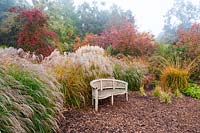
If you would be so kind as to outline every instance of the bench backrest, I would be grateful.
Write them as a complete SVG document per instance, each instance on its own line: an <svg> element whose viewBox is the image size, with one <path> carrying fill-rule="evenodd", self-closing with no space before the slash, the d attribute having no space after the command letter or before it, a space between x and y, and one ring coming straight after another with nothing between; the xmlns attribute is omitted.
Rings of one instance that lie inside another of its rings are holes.
<svg viewBox="0 0 200 133"><path fill-rule="evenodd" d="M126 89L128 85L128 83L124 81L120 80L112 79L97 79L90 82L91 87L99 90L100 88L100 90L112 88L112 89L119 88L124 88Z"/></svg>

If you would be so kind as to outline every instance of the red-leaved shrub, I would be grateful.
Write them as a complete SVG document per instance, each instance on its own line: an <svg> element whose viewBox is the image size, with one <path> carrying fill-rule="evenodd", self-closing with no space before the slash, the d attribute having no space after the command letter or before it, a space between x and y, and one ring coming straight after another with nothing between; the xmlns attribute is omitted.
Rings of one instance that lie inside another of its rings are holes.
<svg viewBox="0 0 200 133"><path fill-rule="evenodd" d="M102 47L106 49L107 47L111 46L112 48L120 53L136 56L143 56L150 55L153 53L155 45L155 43L152 35L148 33L141 33L136 30L132 23L128 22L126 22L123 24L118 28L111 27L110 29L106 30L99 35L90 34L86 35L84 39L81 41L79 38L76 44L74 45L74 49L76 49L81 46L86 45L97 45Z"/></svg>
<svg viewBox="0 0 200 133"><path fill-rule="evenodd" d="M38 9L34 9L30 10L23 10L19 15L19 19L22 24L22 29L19 33L19 37L17 42L18 46L19 47L23 48L26 51L34 52L37 54L41 54L44 56L48 56L54 49L53 41L56 36L56 34L55 33L48 30L48 24L47 22L48 16Z"/></svg>
<svg viewBox="0 0 200 133"><path fill-rule="evenodd" d="M190 29L186 31L187 30L178 30L178 41L176 43L176 47L181 47L185 50L183 50L181 55L183 59L187 61L191 61L195 62L195 66L192 71L190 76L192 80L196 81L200 80L200 47L200 22L199 24L195 23L197 24L193 24Z"/></svg>
<svg viewBox="0 0 200 133"><path fill-rule="evenodd" d="M189 30L188 31L182 30L183 29L178 30L178 41L176 43L177 46L182 46L186 48L185 55L185 56L190 58L193 59L197 56L200 55L200 24L193 24Z"/></svg>

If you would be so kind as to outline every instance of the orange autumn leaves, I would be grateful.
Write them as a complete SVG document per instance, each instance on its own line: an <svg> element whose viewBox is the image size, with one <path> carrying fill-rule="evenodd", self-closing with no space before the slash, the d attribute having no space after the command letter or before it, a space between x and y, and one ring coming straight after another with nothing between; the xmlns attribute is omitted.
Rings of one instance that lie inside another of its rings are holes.
<svg viewBox="0 0 200 133"><path fill-rule="evenodd" d="M153 37L154 36L148 33L142 33L138 32L133 24L129 22L126 22L123 24L118 28L111 27L110 29L106 30L103 31L100 35L88 34L82 40L79 38L77 38L76 42L74 45L74 50L75 50L82 46L89 45L96 45L105 48L105 49L110 46L115 50L119 52L120 53L127 54L135 56L141 56L150 55L153 53L155 46L155 42Z"/></svg>

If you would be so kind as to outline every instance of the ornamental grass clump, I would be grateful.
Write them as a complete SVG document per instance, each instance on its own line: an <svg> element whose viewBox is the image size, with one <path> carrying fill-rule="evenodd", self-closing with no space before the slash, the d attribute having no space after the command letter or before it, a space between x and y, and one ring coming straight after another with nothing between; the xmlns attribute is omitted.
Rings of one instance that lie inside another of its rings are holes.
<svg viewBox="0 0 200 133"><path fill-rule="evenodd" d="M81 47L73 53L72 53L67 56L71 59L72 63L78 63L82 65L83 65L83 67L89 71L90 71L91 64L92 65L100 70L101 72L106 73L111 76L112 76L113 68L113 64L111 60L106 54L104 49L99 47L100 46L84 46L82 47Z"/></svg>
<svg viewBox="0 0 200 133"><path fill-rule="evenodd" d="M105 53L104 49L97 46L85 46L81 47L76 51L72 53L67 53L69 54L64 53L64 55L61 55L59 51L55 50L53 51L51 55L44 59L45 60L41 63L50 68L55 68L58 66L64 66L66 62L69 62L70 60L70 63L72 66L78 64L79 64L91 74L93 74L93 72L91 72L91 67L96 69L97 68L99 72L105 73L108 75L112 76L113 68L113 64L111 60Z"/></svg>
<svg viewBox="0 0 200 133"><path fill-rule="evenodd" d="M140 88L143 75L142 74L140 71L133 67L129 67L128 69L122 69L122 67L118 65L115 65L114 67L113 74L116 80L117 79L123 80L127 82L128 82L128 86L129 90L139 90L139 88Z"/></svg>
<svg viewBox="0 0 200 133"><path fill-rule="evenodd" d="M66 65L64 66L58 66L55 70L56 75L59 82L62 86L62 92L64 95L65 101L65 105L69 107L76 107L80 108L81 106L85 106L88 100L90 95L89 86L86 80L87 76L88 76L86 72L85 74L83 67L80 65L71 65L66 63Z"/></svg>
<svg viewBox="0 0 200 133"><path fill-rule="evenodd" d="M70 61L66 62L64 66L59 66L54 69L58 81L62 86L62 92L64 95L65 101L65 105L68 107L75 107L79 108L87 106L91 97L91 88L89 82L97 78L103 78L107 76L108 75L98 71L98 69L90 71L95 72L91 74L80 64L71 64Z"/></svg>
<svg viewBox="0 0 200 133"><path fill-rule="evenodd" d="M15 67L11 67L6 70L1 67L0 74L0 80L1 78L0 84L1 88L0 92L0 97L1 108L0 106L1 113L0 117L1 125L0 131L5 132L54 132L59 130L58 124L56 118L62 107L62 103L59 102L60 99L55 99L55 94L59 92L58 87L56 93L56 90L51 90L51 86L44 83L35 76L29 72Z"/></svg>
<svg viewBox="0 0 200 133"><path fill-rule="evenodd" d="M75 52L62 55L57 51L55 51L41 63L48 68L49 68L49 71L52 71L60 84L61 84L62 88L62 92L64 95L65 101L65 105L68 107L75 107L79 108L87 106L89 103L91 95L91 88L89 83L93 80L99 78L103 78L112 77L112 63L108 57L104 54L104 50L102 48L95 46L85 46L80 48Z"/></svg>
<svg viewBox="0 0 200 133"><path fill-rule="evenodd" d="M60 90L60 85L53 76L45 71L46 69L40 64L34 64L24 59L11 55L6 57L0 58L0 124L0 132L58 132L59 130L58 122L61 117L61 111L63 107L63 96Z"/></svg>
<svg viewBox="0 0 200 133"><path fill-rule="evenodd" d="M198 67L196 63L196 62L198 59L198 57L191 61L189 60L182 60L179 56L175 54L175 55L167 57L157 56L152 57L150 61L152 68L154 74L156 74L156 77L162 82L160 82L163 89L168 92L172 92L176 94L179 91L184 88L187 87L188 83L188 81L192 72Z"/></svg>
<svg viewBox="0 0 200 133"><path fill-rule="evenodd" d="M0 48L0 55L1 57L6 59L8 57L14 57L15 59L15 56L25 59L32 62L33 63L39 63L43 60L43 56L41 55L35 55L35 53L26 52L22 49L21 48L17 49L16 49L12 47L7 47L9 48Z"/></svg>
<svg viewBox="0 0 200 133"><path fill-rule="evenodd" d="M160 81L161 79L161 85L164 89L165 91L170 92L177 92L175 91L180 90L186 87L187 87L188 83L189 75L188 71L184 69L180 69L172 67L167 67L162 70Z"/></svg>
<svg viewBox="0 0 200 133"><path fill-rule="evenodd" d="M161 56L154 56L150 58L149 63L150 61L150 67L151 65L150 69L152 73L153 72L156 76L159 79L163 70L168 67L172 67L176 69L186 70L188 72L189 76L195 72L197 68L198 69L199 69L199 65L198 64L200 57L200 56L198 56L194 59L193 60L187 59L189 60L185 59L183 60L179 55L175 54L171 55L164 55L167 57Z"/></svg>

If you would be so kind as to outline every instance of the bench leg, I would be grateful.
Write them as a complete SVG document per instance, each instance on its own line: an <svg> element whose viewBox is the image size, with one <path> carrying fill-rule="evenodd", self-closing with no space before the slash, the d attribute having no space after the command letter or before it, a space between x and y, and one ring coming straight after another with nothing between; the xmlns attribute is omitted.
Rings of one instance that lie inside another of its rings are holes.
<svg viewBox="0 0 200 133"><path fill-rule="evenodd" d="M113 105L114 98L112 94L111 97L111 104Z"/></svg>
<svg viewBox="0 0 200 133"><path fill-rule="evenodd" d="M95 98L95 111L98 111L98 98Z"/></svg>
<svg viewBox="0 0 200 133"><path fill-rule="evenodd" d="M126 101L128 101L128 93L124 94L126 95Z"/></svg>
<svg viewBox="0 0 200 133"><path fill-rule="evenodd" d="M92 97L92 105L94 105L94 99Z"/></svg>

